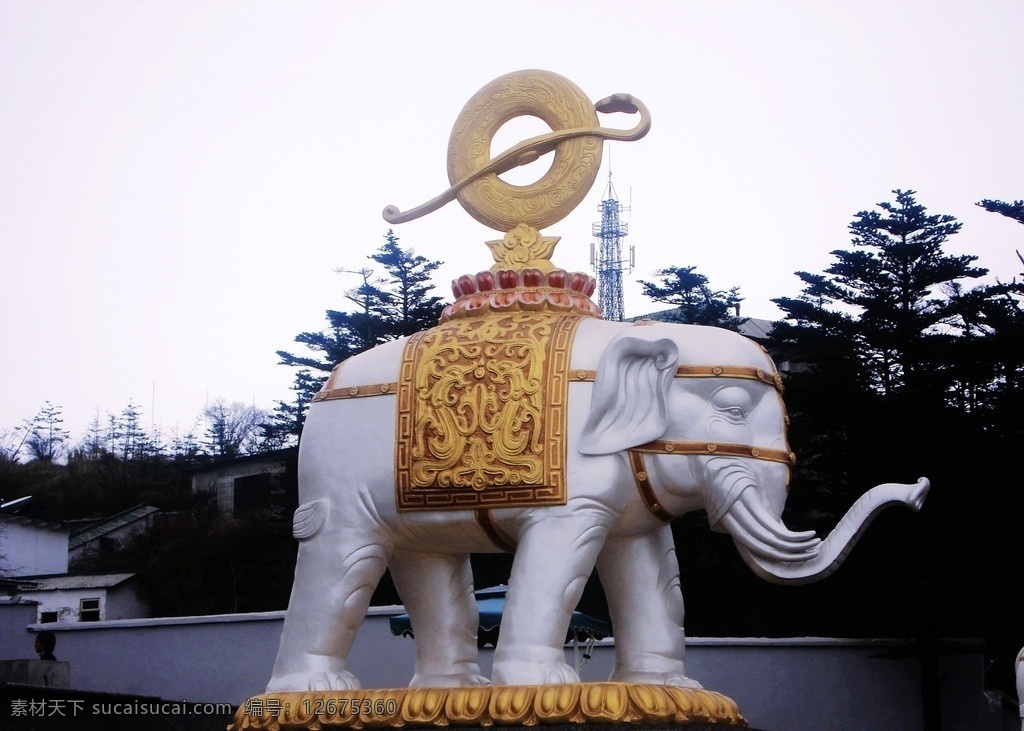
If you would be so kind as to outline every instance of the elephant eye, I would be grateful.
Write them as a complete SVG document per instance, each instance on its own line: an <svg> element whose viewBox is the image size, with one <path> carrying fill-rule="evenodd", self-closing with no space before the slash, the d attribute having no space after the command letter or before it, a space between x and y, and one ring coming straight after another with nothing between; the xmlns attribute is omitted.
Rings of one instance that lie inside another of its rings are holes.
<svg viewBox="0 0 1024 731"><path fill-rule="evenodd" d="M738 421L746 419L752 407L752 400L749 393L745 389L735 386L726 386L716 390L712 395L711 400L714 410L732 421Z"/></svg>

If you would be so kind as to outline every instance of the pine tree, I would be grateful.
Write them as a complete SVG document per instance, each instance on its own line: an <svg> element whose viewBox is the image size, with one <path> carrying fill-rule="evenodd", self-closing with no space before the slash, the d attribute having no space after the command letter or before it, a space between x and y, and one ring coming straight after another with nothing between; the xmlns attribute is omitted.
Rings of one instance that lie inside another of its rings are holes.
<svg viewBox="0 0 1024 731"><path fill-rule="evenodd" d="M296 336L295 341L303 345L315 355L298 355L285 351L277 351L281 364L299 368L292 390L296 392L298 401L294 404L279 402L271 422L264 425L265 433L280 441L283 427L297 438L305 417L305 405L323 381L312 374L317 371L328 373L338 364L350 357L385 342L406 336L436 324L443 304L442 298L430 294L434 288L429 277L440 265L399 246L398 239L390 229L385 236L385 243L369 259L384 267L385 276L376 276L372 268L364 268L356 271L340 269L336 272L358 274L363 280L359 286L346 292L345 297L356 306L353 312L326 310L328 327L321 331L307 331Z"/></svg>
<svg viewBox="0 0 1024 731"><path fill-rule="evenodd" d="M1013 219L1024 225L1024 200L1019 200L1012 203L1008 203L998 200L985 199L975 204L990 212L995 212Z"/></svg>
<svg viewBox="0 0 1024 731"><path fill-rule="evenodd" d="M293 437L297 437L301 431L309 404L320 386L321 380L317 378L306 368L297 371L291 390L296 394L291 402L278 400L270 421L261 424L264 442L272 449L285 448Z"/></svg>
<svg viewBox="0 0 1024 731"><path fill-rule="evenodd" d="M797 325L817 329L846 341L871 386L883 394L910 388L921 388L944 373L935 367L943 360L941 349L948 345L949 337L964 327L963 317L951 295L960 281L985 276L987 269L972 266L977 256L944 254L943 247L949 238L959 232L962 225L949 215L927 215L925 207L916 201L914 191L895 190L896 201L878 203L879 210L858 212L849 227L854 250L833 250L836 261L821 275L796 272L806 285L800 298L778 298L773 300Z"/></svg>
<svg viewBox="0 0 1024 731"><path fill-rule="evenodd" d="M398 238L389 229L384 246L369 258L384 266L387 276L374 276L374 270L367 267L356 271L337 268L338 273L355 273L363 278L362 284L346 292L344 296L358 308L353 312L326 310L328 326L325 330L300 333L294 340L319 353L318 357L295 355L285 351L276 351L283 365L329 372L334 366L348 358L384 342L408 335L436 324L443 304L441 298L430 294L433 287L429 280L430 274L440 266L440 262L428 260L398 246Z"/></svg>
<svg viewBox="0 0 1024 731"><path fill-rule="evenodd" d="M69 432L62 427L63 421L61 407L46 401L32 421L32 425L28 429L25 444L33 458L42 462L53 463L61 458L66 453L66 444L70 436Z"/></svg>
<svg viewBox="0 0 1024 731"><path fill-rule="evenodd" d="M398 239L390 229L385 236L386 240L381 249L370 258L384 267L388 275L386 282L389 286L388 290L375 292L382 304L381 308L385 323L384 339L388 340L409 335L436 325L442 305L442 298L430 294L434 287L430 280L431 275L441 264L437 261L430 261L411 250L403 250L398 244Z"/></svg>
<svg viewBox="0 0 1024 731"><path fill-rule="evenodd" d="M669 267L658 270L655 274L661 278L659 282L640 281L644 295L656 302L670 305L676 309L658 314L660 319L678 323L716 326L736 330L745 320L738 316L740 301L739 290L737 286L725 291L710 289L708 277L697 272L694 266Z"/></svg>
<svg viewBox="0 0 1024 731"><path fill-rule="evenodd" d="M959 404L970 398L966 383L987 383L987 376L969 370L967 333L981 334L977 327L977 301L989 296L984 288L965 289L964 284L987 273L975 265L976 256L945 254L943 247L962 227L952 216L929 214L910 191L895 190L895 201L879 203L876 210L858 212L849 226L852 248L832 251L835 261L821 274L797 272L804 285L801 296L773 299L787 317L774 326L768 348L787 373L786 403L792 418L791 443L798 457L794 480L801 488L793 492L788 509L823 518L822 528L834 522L868 484L928 474L933 445L945 438L953 422L963 424L964 410Z"/></svg>

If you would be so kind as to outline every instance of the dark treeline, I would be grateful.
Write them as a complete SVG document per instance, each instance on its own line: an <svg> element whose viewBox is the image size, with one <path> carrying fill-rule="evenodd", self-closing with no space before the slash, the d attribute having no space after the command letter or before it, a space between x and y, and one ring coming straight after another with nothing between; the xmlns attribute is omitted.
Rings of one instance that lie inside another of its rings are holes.
<svg viewBox="0 0 1024 731"><path fill-rule="evenodd" d="M1024 378L1024 290L1018 278L984 285L978 281L987 273L974 256L950 256L943 248L962 227L952 216L929 214L912 191L893 191L895 199L856 214L849 227L851 247L833 251L833 263L822 273L797 272L804 288L798 296L774 299L786 316L763 343L784 372L791 444L798 457L784 519L791 528L828 532L860 494L876 484L930 478L933 488L920 514L892 507L877 519L836 574L814 585L777 587L755 577L729 546L729 537L709 532L704 514L688 515L674 525L687 604L687 630L694 635L905 637L921 639L924 658L930 642L943 637L983 638L988 652L987 684L1013 694L1013 659L1022 642L1011 568L1022 501L1015 456L1024 436L1020 414ZM1024 203L983 202L978 204L1024 224Z"/></svg>
<svg viewBox="0 0 1024 731"><path fill-rule="evenodd" d="M167 511L187 507L191 471L212 461L278 449L290 443L287 434L273 432L276 426L265 411L247 405L219 400L209 405L190 432L167 439L145 428L140 407L131 402L119 413L94 418L85 435L76 441L63 426L62 408L47 401L34 416L0 435L0 499L9 500L31 494L35 501L23 510L54 521L106 516L145 501ZM203 421L207 426L201 435L195 432Z"/></svg>
<svg viewBox="0 0 1024 731"><path fill-rule="evenodd" d="M1015 556L1015 524L1022 512L1015 457L1024 436L1019 412L1024 396L1024 288L1018 279L981 283L987 271L975 256L948 254L944 248L962 227L952 216L929 213L913 191L896 190L892 199L853 215L847 245L832 252L833 262L823 273L797 272L801 293L773 300L785 315L762 341L784 373L792 449L798 454L785 519L789 527L828 533L855 499L875 484L931 478L933 490L919 515L898 507L883 512L834 576L805 587L779 587L760 580L743 564L727 535L710 532L704 512L687 515L673 524L687 608L687 632L696 636L831 636L919 638L925 655L928 643L943 637L982 638L987 645L987 686L1013 692L1013 657L1024 640L1017 626L1009 559ZM326 311L326 327L302 332L295 339L307 353L277 352L281 363L295 369L294 396L254 422L247 439L232 438L228 406L220 428L164 446L149 444L129 428L102 429L63 453L58 408L47 405L37 420L36 445L25 442L19 459L0 453L0 496L8 499L32 492L59 518L80 517L85 505L101 506L106 514L143 501L188 516L172 528L140 540L129 555L150 557L142 568L123 557L106 567L146 572L147 596L158 613L178 614L284 608L296 549L287 532L288 516L270 516L227 525L192 501L187 476L203 460L296 444L309 399L334 365L373 346L435 324L443 303L429 279L439 265L402 248L390 230L371 267L341 272L358 276L362 283L345 293L349 309ZM663 319L742 329L740 288L716 289L692 266L676 264L656 272L657 280L641 282L648 297L664 306ZM473 557L480 587L506 578L508 558ZM1024 224L1024 203L983 200L978 206ZM589 585L581 608L600 617L604 611L598 579ZM398 601L386 578L378 592L378 601Z"/></svg>

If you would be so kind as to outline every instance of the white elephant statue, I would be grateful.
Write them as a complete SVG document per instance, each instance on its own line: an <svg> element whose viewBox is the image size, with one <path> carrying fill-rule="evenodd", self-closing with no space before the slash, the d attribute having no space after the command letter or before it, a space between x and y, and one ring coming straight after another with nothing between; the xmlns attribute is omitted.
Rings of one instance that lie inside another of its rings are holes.
<svg viewBox="0 0 1024 731"><path fill-rule="evenodd" d="M788 530L781 520L793 458L787 440L781 379L765 350L744 336L722 329L674 324L609 322L592 317L575 317L562 358L551 358L553 391L538 390L536 373L505 373L494 354L472 365L440 354L431 397L409 378L411 345L405 340L387 343L343 362L308 411L299 454L300 503L293 527L299 546L295 579L278 654L267 692L358 689L345 661L379 579L388 566L415 630L415 669L410 686L527 685L578 682L577 672L565 662L563 646L570 617L595 566L604 587L614 631L616 658L611 680L701 687L685 673L682 593L669 520L690 511L706 509L713 528L729 532L750 568L769 581L800 584L832 574L875 514L892 502L920 509L930 483L877 485L861 497L827 538ZM515 551L492 678L482 677L477 660L477 618L469 553ZM503 497L486 503L484 484L497 471L496 452L550 451L557 481L561 497L530 487L539 504L516 503L516 491L531 478L514 475ZM448 469L446 482L425 497L414 492L424 448ZM460 430L489 420L501 421L499 432L473 446ZM538 392L557 416L538 437L539 413L521 399ZM403 401L430 397L433 410L413 417ZM496 315L452 322L463 327L499 327ZM442 488L462 485L463 509ZM462 388L463 401L446 400L455 386ZM473 378L489 380L490 387L473 387ZM496 399L513 406L499 414Z"/></svg>
<svg viewBox="0 0 1024 731"><path fill-rule="evenodd" d="M1019 715L1021 719L1022 731L1024 731L1024 647L1016 655L1014 666L1015 670L1015 678L1019 707Z"/></svg>

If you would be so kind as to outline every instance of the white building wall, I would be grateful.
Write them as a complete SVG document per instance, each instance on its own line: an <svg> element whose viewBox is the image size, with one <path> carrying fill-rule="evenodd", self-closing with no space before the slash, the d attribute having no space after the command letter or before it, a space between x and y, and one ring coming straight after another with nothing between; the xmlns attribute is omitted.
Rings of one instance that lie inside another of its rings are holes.
<svg viewBox="0 0 1024 731"><path fill-rule="evenodd" d="M0 518L0 575L11 577L62 574L68 571L68 541L69 531L66 527L12 516Z"/></svg>
<svg viewBox="0 0 1024 731"><path fill-rule="evenodd" d="M58 616L57 623L74 623L81 622L80 610L82 599L99 599L99 621L142 618L148 616L148 608L136 598L132 583L124 583L110 588L92 588L58 589L42 591L24 592L25 598L38 602L36 622L42 622L43 612L56 612ZM94 623L91 619L85 623Z"/></svg>
<svg viewBox="0 0 1024 731"><path fill-rule="evenodd" d="M81 599L99 599L101 620L106 616L105 612L107 599L106 595L107 589L65 589L60 590L25 592L26 596L39 603L38 608L38 617L40 622L44 612L58 612L58 622L78 622Z"/></svg>

